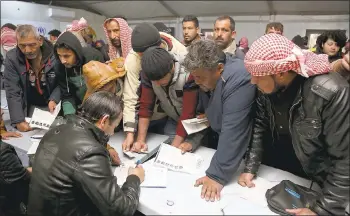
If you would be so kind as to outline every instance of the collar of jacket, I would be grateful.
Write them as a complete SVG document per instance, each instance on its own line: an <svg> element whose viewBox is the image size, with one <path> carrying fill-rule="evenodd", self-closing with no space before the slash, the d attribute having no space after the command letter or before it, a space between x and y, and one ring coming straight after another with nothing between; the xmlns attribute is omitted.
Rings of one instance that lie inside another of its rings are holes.
<svg viewBox="0 0 350 216"><path fill-rule="evenodd" d="M235 54L237 47L236 42L235 44L235 39L233 39L231 43L227 48L222 51L225 53L229 53L235 55Z"/></svg>
<svg viewBox="0 0 350 216"><path fill-rule="evenodd" d="M81 116L75 115L75 116L70 118L70 119L73 123L74 126L82 128L86 130L91 131L94 136L96 140L104 146L106 146L108 141L109 141L109 136L105 134L106 133L97 127L97 126Z"/></svg>

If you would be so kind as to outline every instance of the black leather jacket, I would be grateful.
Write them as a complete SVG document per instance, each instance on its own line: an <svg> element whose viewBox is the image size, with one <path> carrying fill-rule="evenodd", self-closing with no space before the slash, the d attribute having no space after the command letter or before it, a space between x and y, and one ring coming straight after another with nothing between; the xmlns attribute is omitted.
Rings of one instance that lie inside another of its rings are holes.
<svg viewBox="0 0 350 216"><path fill-rule="evenodd" d="M302 165L304 170L309 177L320 185L324 193L311 208L316 213L322 215L328 215L333 214L340 215L344 215L345 211L346 203L349 199L350 180L349 173L349 138L350 132L349 127L349 117L350 113L349 104L349 85L337 72L313 77L306 80L301 86L297 96L289 112L289 127L295 152ZM257 107L252 140L248 149L245 160L246 166L244 172L256 174L257 173L263 157L263 141L268 135L272 135L274 128L274 113L272 104L267 96L261 94L257 99Z"/></svg>
<svg viewBox="0 0 350 216"><path fill-rule="evenodd" d="M82 118L77 116L72 116L67 123L52 129L44 136L38 148L34 162L33 170L29 194L28 215L59 216L64 216L77 215L81 216L94 215L133 215L137 208L139 202L140 186L140 181L139 177L132 175L128 176L127 180L121 188L117 185L117 179L113 174L106 146L108 139L103 132L94 125Z"/></svg>
<svg viewBox="0 0 350 216"><path fill-rule="evenodd" d="M14 148L10 144L5 143L0 140L0 215L24 215L26 211L30 178L30 173L23 166L20 159L17 154Z"/></svg>

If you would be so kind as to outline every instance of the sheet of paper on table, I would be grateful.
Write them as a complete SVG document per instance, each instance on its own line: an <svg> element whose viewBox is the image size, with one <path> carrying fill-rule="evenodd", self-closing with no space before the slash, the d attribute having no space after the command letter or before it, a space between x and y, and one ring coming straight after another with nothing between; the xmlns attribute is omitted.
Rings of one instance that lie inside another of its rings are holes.
<svg viewBox="0 0 350 216"><path fill-rule="evenodd" d="M54 121L61 109L61 102L59 102L56 107L53 113L51 113L48 111L44 111L38 108L35 108L32 116L30 122L30 127L35 128L39 128L47 130L49 129L51 125Z"/></svg>
<svg viewBox="0 0 350 216"><path fill-rule="evenodd" d="M199 173L203 160L200 156L189 152L182 154L180 149L177 148L167 144L161 144L160 148L156 156L154 161L154 165L159 167L163 167L173 171L183 172L191 174Z"/></svg>
<svg viewBox="0 0 350 216"><path fill-rule="evenodd" d="M208 128L208 122L207 118L200 119L196 118L194 118L190 119L182 120L182 123L186 131L189 135L203 130L207 128Z"/></svg>
<svg viewBox="0 0 350 216"><path fill-rule="evenodd" d="M155 167L150 164L143 164L142 167L144 168L145 172L145 177L144 182L140 185L141 187L156 188L165 188L167 185L167 170L168 169L164 168ZM131 162L123 164L115 169L114 174L117 178L118 185L122 186L125 182L128 176L128 171L130 167L135 167L135 163L129 163Z"/></svg>

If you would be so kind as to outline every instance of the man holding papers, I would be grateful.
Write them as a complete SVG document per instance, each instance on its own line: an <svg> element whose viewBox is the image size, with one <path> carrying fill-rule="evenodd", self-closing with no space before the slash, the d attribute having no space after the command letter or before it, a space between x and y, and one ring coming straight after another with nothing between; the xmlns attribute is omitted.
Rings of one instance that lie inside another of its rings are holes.
<svg viewBox="0 0 350 216"><path fill-rule="evenodd" d="M164 134L174 137L172 144L173 146L178 147L184 140L187 134L181 122L181 120L189 119L194 117L197 103L198 89L189 73L187 73L178 61L176 54L172 55L164 49L159 47L150 47L143 54L141 66L142 67L141 78L141 91L138 128L138 136L136 141L131 148L132 151L138 152L147 150L147 144L145 143L148 129L153 112L154 107L157 102L156 97L159 101L159 109L162 109L167 115L165 121L160 120L159 123L165 122L164 126Z"/></svg>
<svg viewBox="0 0 350 216"><path fill-rule="evenodd" d="M221 51L213 41L206 40L202 40L191 45L188 50L189 51L184 61L184 65L194 78L195 82L200 86L201 90L199 94L199 109L204 111L213 133L217 134L217 150L213 157L205 177L201 178L196 181L196 186L203 185L202 190L201 197L209 201L213 201L220 198L220 192L225 184L230 181L240 164L242 158L248 146L252 131L252 125L251 108L254 102L256 88L250 82L250 76L246 70L243 61L237 58L233 58ZM180 146L181 149L189 151L194 150L198 147L204 135L209 129L205 130L189 136Z"/></svg>
<svg viewBox="0 0 350 216"><path fill-rule="evenodd" d="M106 149L106 145L115 128L120 122L122 115L121 101L118 97L109 92L101 91L93 94L87 98L82 105L81 111L78 116L72 116L67 123L54 128L45 134L41 141L36 153L34 163L30 189L29 194L28 215L48 215L52 216L59 215L133 215L137 208L139 202L140 186L144 179L144 170L142 167L130 168L126 181L121 188L118 186L117 179L113 174L109 155Z"/></svg>

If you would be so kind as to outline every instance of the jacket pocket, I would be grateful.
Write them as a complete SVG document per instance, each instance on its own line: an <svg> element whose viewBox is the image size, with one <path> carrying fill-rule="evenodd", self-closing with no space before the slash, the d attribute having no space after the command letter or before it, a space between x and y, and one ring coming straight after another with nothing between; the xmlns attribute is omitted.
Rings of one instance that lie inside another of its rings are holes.
<svg viewBox="0 0 350 216"><path fill-rule="evenodd" d="M319 119L311 118L306 118L302 120L298 119L297 119L295 123L295 128L298 134L302 137L306 139L312 139L317 137L320 135L322 127L321 121Z"/></svg>

